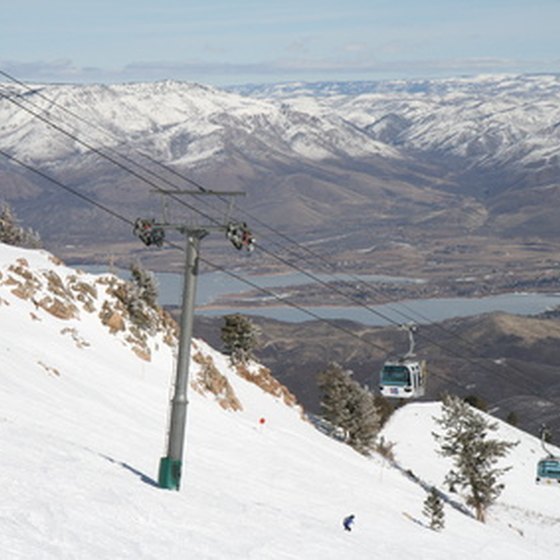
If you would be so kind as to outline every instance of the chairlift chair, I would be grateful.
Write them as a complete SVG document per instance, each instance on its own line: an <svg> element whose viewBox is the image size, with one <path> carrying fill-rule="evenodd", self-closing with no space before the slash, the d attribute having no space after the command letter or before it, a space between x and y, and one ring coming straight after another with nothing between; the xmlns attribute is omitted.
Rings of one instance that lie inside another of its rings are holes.
<svg viewBox="0 0 560 560"><path fill-rule="evenodd" d="M244 249L251 253L254 249L255 238L245 222L241 223L233 222L229 222L226 228L226 237L233 245L236 249L240 250Z"/></svg>
<svg viewBox="0 0 560 560"><path fill-rule="evenodd" d="M161 247L165 239L165 232L163 228L155 223L155 219L149 219L139 218L135 221L134 228L134 233L146 246L154 245Z"/></svg>

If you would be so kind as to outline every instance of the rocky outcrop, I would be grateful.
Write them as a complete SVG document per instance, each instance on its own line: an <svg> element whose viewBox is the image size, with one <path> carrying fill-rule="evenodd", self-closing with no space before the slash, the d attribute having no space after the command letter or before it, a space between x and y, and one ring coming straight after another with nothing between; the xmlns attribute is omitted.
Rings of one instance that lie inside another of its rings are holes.
<svg viewBox="0 0 560 560"><path fill-rule="evenodd" d="M290 406L294 406L298 404L295 396L273 376L270 370L261 366L250 368L244 365L237 365L237 373L243 378L258 386L264 391L278 398L282 399L284 403Z"/></svg>
<svg viewBox="0 0 560 560"><path fill-rule="evenodd" d="M160 334L164 343L172 347L176 344L178 327L171 315L155 304L149 305L137 297L134 288L130 283L109 274L97 277L86 276L81 272L73 272L61 267L61 261L51 255L49 259L53 267L42 270L31 269L26 258L19 258L0 273L0 285L8 287L12 294L21 299L30 301L36 307L31 319L41 321L41 310L46 312L57 319L64 321L80 319L83 312L90 314L97 313L102 324L106 326L111 334L121 337L122 341L140 358L147 361L151 360L151 345L155 344L154 337ZM80 343L80 347L86 347Z"/></svg>
<svg viewBox="0 0 560 560"><path fill-rule="evenodd" d="M193 356L193 360L200 365L200 367L194 379L191 383L192 388L201 394L211 393L215 397L220 406L226 410L236 411L244 409L243 408L232 387L228 380L218 369L210 356L205 356L199 351Z"/></svg>

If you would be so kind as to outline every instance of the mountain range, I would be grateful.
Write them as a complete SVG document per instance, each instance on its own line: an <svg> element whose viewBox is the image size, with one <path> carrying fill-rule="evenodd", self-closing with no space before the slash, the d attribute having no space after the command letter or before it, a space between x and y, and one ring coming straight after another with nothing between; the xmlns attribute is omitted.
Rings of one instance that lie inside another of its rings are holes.
<svg viewBox="0 0 560 560"><path fill-rule="evenodd" d="M511 256L510 265L526 257L520 254L528 242L557 259L552 248L559 237L555 209L559 201L560 105L560 77L553 75L508 75L428 81L417 81L256 85L221 90L197 84L166 82L114 85L2 85L0 104L0 150L134 220L139 215L163 216L157 190L241 190L247 193L232 215L251 222L262 244L284 243L277 232L283 232L302 242L310 242L336 264L395 272L394 260L407 259L419 273L431 275L440 250L452 250L459 243L467 244L474 268L487 271L496 244ZM130 230L31 172L1 157L0 174L3 198L61 254L71 259L95 260L111 251L120 259L135 249ZM186 194L184 199L169 204L168 219L221 223L229 218L226 202ZM208 240L209 251L231 261L221 242ZM376 245L371 261L364 264L356 253ZM153 261L158 267L171 268L176 258L162 257ZM531 248L531 267L542 271L545 266ZM70 232L78 249L67 247L66 234ZM405 247L410 247L416 258L411 260Z"/></svg>

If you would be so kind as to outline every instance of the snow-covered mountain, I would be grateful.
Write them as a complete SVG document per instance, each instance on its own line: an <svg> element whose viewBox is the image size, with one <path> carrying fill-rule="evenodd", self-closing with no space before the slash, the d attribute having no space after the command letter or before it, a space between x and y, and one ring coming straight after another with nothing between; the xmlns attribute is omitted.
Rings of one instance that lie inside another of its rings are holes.
<svg viewBox="0 0 560 560"><path fill-rule="evenodd" d="M0 101L0 146L28 160L59 163L83 154L86 150L22 110L26 108L99 145L115 147L124 142L131 149L145 151L165 162L188 166L213 163L235 153L253 161L268 157L317 161L350 158L419 156L447 155L464 160L470 167L515 166L538 168L558 166L560 151L560 77L556 75L501 75L470 78L414 81L327 83L294 83L233 88L227 91L199 85L171 81L123 85L89 86L52 85L35 86L32 91L13 85L2 85L3 95L24 94ZM59 107L78 113L83 120L77 120ZM111 137L101 133L100 129L110 131Z"/></svg>
<svg viewBox="0 0 560 560"><path fill-rule="evenodd" d="M0 548L4 559L155 559L182 557L205 559L365 559L373 558L447 560L451 558L506 559L555 558L560 550L560 489L534 485L534 466L542 453L538 440L503 423L498 434L504 439L521 441L504 462L514 467L505 477L506 489L483 526L468 514L459 495L451 494L445 508L445 529L438 533L427 528L421 513L428 486L440 487L448 464L436 454L430 434L439 411L438 403L409 404L398 411L383 431L386 439L395 442L395 466L376 454L368 459L316 430L282 387L257 363L241 374L230 367L227 359L199 339L193 345L185 469L180 493L159 489L153 480L163 451L174 348L172 325L162 315L154 314L150 336L137 332L122 306L123 284L111 275L96 276L72 270L47 253L0 245L0 417L2 505L0 509ZM350 512L357 516L352 533L343 532L340 520Z"/></svg>
<svg viewBox="0 0 560 560"><path fill-rule="evenodd" d="M156 83L82 86L52 85L38 86L31 92L26 90L23 98L14 94L22 93L21 87L5 86L1 89L12 95L13 103L4 98L0 103L0 146L27 161L64 165L77 162L87 151L84 146L69 139L40 121L32 113L41 115L95 147L116 148L125 142L129 150L142 151L163 162L186 166L215 163L240 152L246 158L300 158L314 160L334 158L380 156L392 158L399 156L397 150L375 140L336 114L318 116L271 101L255 99L201 85L167 81ZM80 115L78 120L64 109Z"/></svg>
<svg viewBox="0 0 560 560"><path fill-rule="evenodd" d="M172 81L117 85L37 85L30 89L9 83L0 87L0 150L90 194L107 206L135 210L131 220L153 208L154 184L161 188L193 188L189 182L154 163L161 162L209 188L247 191L248 207L273 226L303 235L332 237L343 222L349 230L349 247L369 246L362 233L374 223L384 232L387 224L427 229L429 236L441 231L463 235L465 230L502 235L556 236L556 215L550 210L557 202L560 159L560 77L555 75L520 75L420 81L287 84L233 88L227 91L199 85ZM58 227L62 219L73 218L67 229L88 244L94 234L113 239L124 234L108 222L100 228L90 224L91 217L76 204L68 211L68 195L52 195L53 186L1 157L0 170L4 199L20 204L22 217L61 250ZM42 220L47 207L51 221Z"/></svg>
<svg viewBox="0 0 560 560"><path fill-rule="evenodd" d="M552 166L557 169L560 162L560 75L489 75L472 78L446 79L437 80L372 82L324 82L313 84L278 84L270 86L246 86L235 90L262 99L279 99L297 110L312 110L318 116L335 113L375 139L408 152L455 156L471 167L489 168L496 165L538 169Z"/></svg>

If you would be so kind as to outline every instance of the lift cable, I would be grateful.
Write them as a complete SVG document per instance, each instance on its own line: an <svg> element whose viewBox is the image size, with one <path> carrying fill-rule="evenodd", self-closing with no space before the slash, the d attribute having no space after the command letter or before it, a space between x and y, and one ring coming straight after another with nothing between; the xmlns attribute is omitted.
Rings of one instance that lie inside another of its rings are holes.
<svg viewBox="0 0 560 560"><path fill-rule="evenodd" d="M95 153L147 183L158 190L162 190L159 186L110 156L103 151L80 139L75 135L57 125L42 115L38 114L17 102L10 96L0 93L0 96L15 104L19 107ZM387 322L396 326L400 326L400 323L340 290L321 280L315 275L307 272L300 267L282 258L278 255L259 246L263 252L306 275L313 281L349 300L355 305L362 307ZM84 123L92 126L110 136L115 137L103 128L92 123L40 93L0 69L0 73L25 88ZM331 269L332 265L325 258L263 222L257 217L246 211L244 213L260 224L287 240L295 246L305 251L321 261ZM170 182L134 160L112 149L104 147L104 149L137 166L141 169L178 190L178 186ZM197 187L201 192L208 192L208 189L184 175L150 157L150 161ZM432 323L429 319L418 312L409 310L423 319L466 343L470 345L470 342L436 323ZM213 220L210 216L188 204L184 200L172 196L177 202L188 207L208 219ZM393 305L389 308L409 321L415 321L415 317L400 311ZM421 333L419 337L437 346L440 344ZM348 276L354 280L369 285L372 289L374 286L357 277ZM403 308L406 304L399 303ZM24 100L29 103L29 99ZM149 157L142 154L143 157Z"/></svg>
<svg viewBox="0 0 560 560"><path fill-rule="evenodd" d="M163 189L158 184L147 178L111 156L105 153L100 149L82 140L72 133L66 130L60 126L54 123L42 115L30 109L23 104L17 101L4 93L0 92L0 97L19 107L44 123L58 131L99 156L109 161L116 166L159 191L163 193ZM219 221L184 201L166 190L166 194L169 193L172 199L181 204L189 208L219 226Z"/></svg>
<svg viewBox="0 0 560 560"><path fill-rule="evenodd" d="M4 71L0 70L0 74L37 96L63 111L79 121L101 132L114 140L121 142L122 140L102 127L88 120L53 100L36 89L31 87ZM434 322L418 311L412 309L404 303L390 304L386 301L381 301L383 305L388 305L390 309L408 321L416 321L417 317L421 318L426 323L434 326L470 346L470 341ZM264 222L247 210L241 210L243 214L249 217L252 221L261 225L321 262L331 273L333 266L325 257L294 240L287 235ZM158 161L140 150L140 155L152 163L157 165L166 171L191 184L203 192L209 192L207 188L184 174ZM178 186L165 179L137 161L111 148L104 146L104 150L114 154L128 162L139 167L143 171L164 182L178 190ZM370 283L352 274L348 274L349 279L364 284L373 289L375 293L380 294L379 289ZM373 311L369 306L365 306L363 302L345 294L337 289L338 294L349 299L356 305L364 307L368 310ZM395 325L400 325L397 321L392 320L385 316L379 317ZM416 318L399 310L397 305L417 316ZM37 107L27 97L25 101ZM269 256L277 258L274 253L268 252ZM288 266L293 266L290 262L282 261ZM74 135L70 135L72 139L79 141ZM272 242L285 250L278 242ZM294 256L301 257L289 250ZM324 287L331 287L323 282ZM424 337L420 333L419 338ZM217 196L223 200L224 197ZM315 282L315 278L310 278Z"/></svg>
<svg viewBox="0 0 560 560"><path fill-rule="evenodd" d="M199 256L200 261L215 269L220 271L241 282L261 292L266 295L274 298L278 301L300 311L315 320L323 322L338 330L359 340L364 343L385 353L388 349L371 341L367 341L352 331L328 320L300 305L278 295L272 291L262 287L239 275L204 258ZM41 177L46 180L78 197L88 203L107 213L130 226L134 226L134 220L126 217L121 214L83 194L69 186L26 163L14 156L0 149L0 155ZM183 247L176 243L165 240L166 245L172 248L184 251Z"/></svg>
<svg viewBox="0 0 560 560"><path fill-rule="evenodd" d="M15 104L22 109L28 112L43 122L51 126L56 130L68 136L78 143L102 157L107 159L120 168L152 186L157 190L162 191L161 187L103 152L103 151L81 140L75 135L65 130L61 127L53 123L43 116L25 107L20 103L16 102L13 98L4 94L0 93L0 96ZM328 289L335 290L338 294L350 299L353 303L366 309L381 318L396 326L401 325L387 316L355 299L338 289L334 289L330 284L321 280L313 274L307 272L300 267L259 246L259 248L272 257L280 260L285 265L295 269L309 277L312 281L321 284ZM450 350L423 334L418 336L437 346L445 352L455 355L455 356L472 362L470 358L462 355L455 351ZM207 219L215 223L219 223L209 215L190 205L180 198L173 196L172 198L181 204L202 215ZM202 191L209 191L201 185L176 172L170 168L156 162L164 168L169 170L195 185ZM459 335L438 325L441 329L457 338ZM309 249L296 242L292 242L298 247L310 251ZM246 282L254 288L262 289L255 284ZM141 166L136 161L128 159L135 165ZM283 235L282 233L269 227L273 232ZM164 179L156 175L158 179L162 180ZM7 75L6 73L0 71L1 74ZM177 189L176 185L169 183ZM313 318L323 319L318 316ZM268 295L274 295L271 291ZM283 236L291 241L289 237ZM153 176L154 173L148 170ZM118 154L122 158L126 157ZM465 342L470 345L470 341ZM520 369L519 372L524 374ZM363 283L363 280L358 280ZM410 316L405 316L410 319Z"/></svg>
<svg viewBox="0 0 560 560"><path fill-rule="evenodd" d="M199 257L201 261L215 269L223 272L233 278L248 285L266 295L307 315L313 319L328 325L335 329L356 339L369 346L381 351L385 354L387 353L387 348L373 342L366 340L352 331L311 311L304 307L278 295L272 291L262 287L233 272L213 263L206 259ZM46 180L100 209L130 226L134 226L134 221L128 218L106 206L97 202L89 197L64 184L60 181L35 168L31 165L0 149L0 155L34 173ZM466 388L454 379L444 374L437 374L433 374L463 389ZM175 249L183 251L181 246L172 242L166 241L166 244ZM476 364L481 368L494 373L482 364ZM474 364L473 360L462 356L457 356Z"/></svg>

